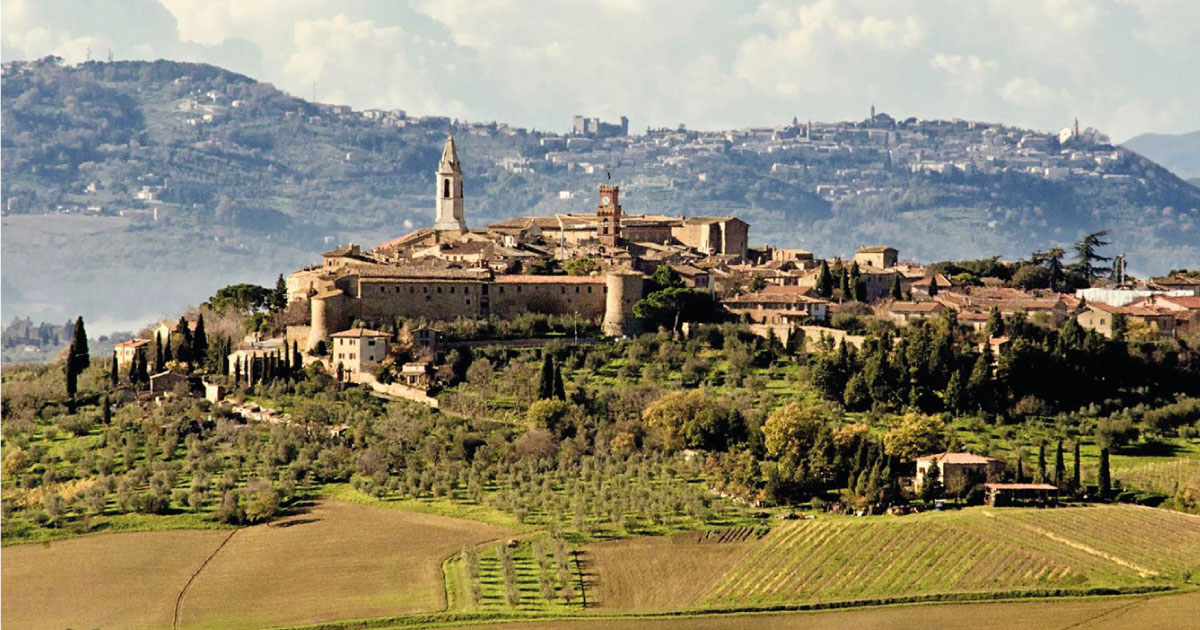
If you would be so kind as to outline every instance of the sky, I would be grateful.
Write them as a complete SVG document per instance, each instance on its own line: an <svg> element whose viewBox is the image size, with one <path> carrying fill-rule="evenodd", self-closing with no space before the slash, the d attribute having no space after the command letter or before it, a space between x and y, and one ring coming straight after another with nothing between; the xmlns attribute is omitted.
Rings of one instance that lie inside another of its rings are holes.
<svg viewBox="0 0 1200 630"><path fill-rule="evenodd" d="M684 0L5 0L0 16L0 57L5 61L58 55L71 62L95 59L169 59L210 63L268 82L294 95L353 107L403 109L411 115L446 115L469 120L495 120L544 130L567 131L573 113L613 120L627 114L632 130L683 124L697 130L781 124L792 119L825 121L866 119L871 105L898 118L961 118L1005 123L1054 132L1078 116L1081 127L1095 127L1119 142L1143 132L1184 133L1200 127L1200 0L800 0L794 1Z"/></svg>

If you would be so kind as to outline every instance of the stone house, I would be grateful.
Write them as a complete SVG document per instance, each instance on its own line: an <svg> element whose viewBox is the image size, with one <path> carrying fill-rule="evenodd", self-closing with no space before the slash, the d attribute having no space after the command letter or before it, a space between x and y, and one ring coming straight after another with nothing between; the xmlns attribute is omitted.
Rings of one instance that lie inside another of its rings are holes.
<svg viewBox="0 0 1200 630"><path fill-rule="evenodd" d="M919 457L916 461L916 475L914 479L914 489L919 492L929 478L930 469L937 467L937 478L949 493L959 493L973 485L994 480L1003 472L1005 466L1002 460L966 452L945 452Z"/></svg>
<svg viewBox="0 0 1200 630"><path fill-rule="evenodd" d="M883 269L893 267L898 263L898 252L895 248L884 246L865 246L859 248L855 253L853 260L858 263L860 269L867 267L872 267L878 269Z"/></svg>
<svg viewBox="0 0 1200 630"><path fill-rule="evenodd" d="M144 359L148 359L151 343L149 340L135 338L115 344L114 349L118 366L120 368L127 367L132 361L135 356L139 355Z"/></svg>
<svg viewBox="0 0 1200 630"><path fill-rule="evenodd" d="M340 363L344 370L354 373L362 372L378 364L387 354L388 341L391 337L388 333L360 328L355 328L330 335L332 344L329 349L331 361L334 368Z"/></svg>

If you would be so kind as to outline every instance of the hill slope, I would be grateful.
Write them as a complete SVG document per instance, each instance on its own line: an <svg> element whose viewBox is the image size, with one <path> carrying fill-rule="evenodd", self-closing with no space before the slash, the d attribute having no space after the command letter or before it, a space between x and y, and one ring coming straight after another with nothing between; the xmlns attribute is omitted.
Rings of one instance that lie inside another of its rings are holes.
<svg viewBox="0 0 1200 630"><path fill-rule="evenodd" d="M1122 146L1154 161L1186 180L1194 180L1200 177L1200 129L1189 133L1181 134L1141 134L1125 142Z"/></svg>
<svg viewBox="0 0 1200 630"><path fill-rule="evenodd" d="M1129 252L1131 271L1151 273L1200 264L1200 191L1138 154L1112 147L1059 147L1056 138L1001 125L945 121L822 123L812 142L756 129L725 133L665 130L568 146L561 136L489 123L464 124L441 117L409 118L401 112L363 112L306 102L253 79L210 66L175 62L91 62L69 67L47 60L4 64L2 98L4 319L20 314L55 321L79 313L112 329L176 310L233 281L269 282L340 242L374 243L432 223L433 172L445 134L456 134L467 177L467 216L472 226L518 215L589 211L605 170L622 184L626 211L697 215L738 215L752 224L752 242L809 248L825 255L845 255L863 243L897 245L904 257L928 260L997 255L1012 257L1071 242L1090 230L1112 229L1115 251ZM1051 161L1071 167L1042 168Z"/></svg>

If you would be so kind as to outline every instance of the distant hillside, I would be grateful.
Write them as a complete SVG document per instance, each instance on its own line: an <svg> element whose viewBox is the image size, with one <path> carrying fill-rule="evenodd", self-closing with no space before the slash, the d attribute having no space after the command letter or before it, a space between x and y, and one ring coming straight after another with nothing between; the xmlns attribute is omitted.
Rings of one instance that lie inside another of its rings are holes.
<svg viewBox="0 0 1200 630"><path fill-rule="evenodd" d="M222 285L235 281L270 282L340 242L372 244L432 223L433 174L445 134L455 133L466 172L467 220L472 226L518 215L590 211L595 205L595 187L611 171L627 211L695 215L736 215L752 223L751 242L808 248L824 255L847 255L861 244L891 243L907 258L930 260L998 255L1010 258L1070 243L1086 232L1109 228L1115 240L1111 252L1128 252L1131 271L1156 274L1177 267L1200 267L1200 190L1135 153L1108 146L1060 146L1056 137L996 124L920 120L823 123L811 141L796 138L798 126L726 132L648 130L646 135L604 139L575 139L493 123L474 123L310 103L247 77L212 66L177 62L91 62L68 67L51 60L5 63L2 84L3 319L24 316L56 321L82 313L101 330L127 328L202 300Z"/></svg>
<svg viewBox="0 0 1200 630"><path fill-rule="evenodd" d="M1167 134L1141 134L1125 142L1122 146L1138 153L1156 162L1182 178L1194 182L1200 178L1200 129L1189 133L1173 135Z"/></svg>

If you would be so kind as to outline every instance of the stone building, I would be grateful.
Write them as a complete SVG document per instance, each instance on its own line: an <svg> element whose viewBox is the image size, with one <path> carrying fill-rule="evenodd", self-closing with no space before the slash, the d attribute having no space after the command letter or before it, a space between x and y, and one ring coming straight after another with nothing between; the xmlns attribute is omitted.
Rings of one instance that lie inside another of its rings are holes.
<svg viewBox="0 0 1200 630"><path fill-rule="evenodd" d="M896 266L898 259L898 250L891 247L883 246L865 246L859 248L855 253L853 261L859 264L860 268L867 267L872 267L880 269L890 268Z"/></svg>
<svg viewBox="0 0 1200 630"><path fill-rule="evenodd" d="M329 354L332 365L341 365L344 370L354 373L363 372L376 365L386 357L390 335L386 333L362 328L355 328L330 335L332 342L329 347Z"/></svg>
<svg viewBox="0 0 1200 630"><path fill-rule="evenodd" d="M1003 460L964 452L946 452L917 458L916 463L916 476L914 480L914 489L920 491L929 478L930 469L936 467L938 479L948 492L956 493L973 485L994 481L1005 468Z"/></svg>

